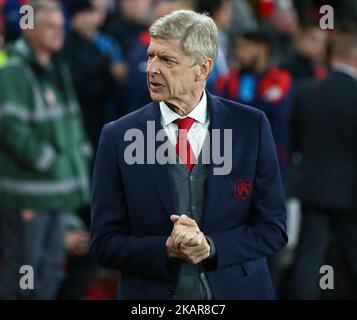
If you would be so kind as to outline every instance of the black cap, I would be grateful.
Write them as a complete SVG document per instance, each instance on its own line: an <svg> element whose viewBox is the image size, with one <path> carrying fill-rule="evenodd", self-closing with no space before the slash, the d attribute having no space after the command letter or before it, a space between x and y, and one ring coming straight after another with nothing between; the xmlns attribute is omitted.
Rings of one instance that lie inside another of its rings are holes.
<svg viewBox="0 0 357 320"><path fill-rule="evenodd" d="M89 10L93 9L93 7L90 0L64 0L62 1L65 9L70 17L74 16L77 13L82 11Z"/></svg>

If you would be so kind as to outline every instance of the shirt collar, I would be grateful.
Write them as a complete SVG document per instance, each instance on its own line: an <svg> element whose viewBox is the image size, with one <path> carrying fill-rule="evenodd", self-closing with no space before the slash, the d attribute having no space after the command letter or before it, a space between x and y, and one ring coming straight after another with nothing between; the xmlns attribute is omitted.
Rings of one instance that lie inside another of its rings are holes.
<svg viewBox="0 0 357 320"><path fill-rule="evenodd" d="M332 66L333 70L341 72L350 76L356 80L357 80L357 69L356 69L349 65L341 62L336 62L338 61L334 62L333 62Z"/></svg>
<svg viewBox="0 0 357 320"><path fill-rule="evenodd" d="M162 101L159 103L161 114L163 128L164 127L168 125L178 119L181 118L191 117L192 118L196 121L202 124L206 123L207 119L207 96L205 90L203 90L203 95L199 103L198 104L188 115L183 117L176 113L167 106L165 102Z"/></svg>

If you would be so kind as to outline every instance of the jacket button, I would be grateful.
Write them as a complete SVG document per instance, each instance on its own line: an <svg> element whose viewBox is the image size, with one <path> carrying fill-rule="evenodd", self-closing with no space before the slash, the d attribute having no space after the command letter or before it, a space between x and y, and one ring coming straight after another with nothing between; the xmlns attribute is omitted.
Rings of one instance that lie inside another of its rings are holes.
<svg viewBox="0 0 357 320"><path fill-rule="evenodd" d="M171 287L168 287L167 290L166 290L169 295L173 295L174 291L175 290Z"/></svg>

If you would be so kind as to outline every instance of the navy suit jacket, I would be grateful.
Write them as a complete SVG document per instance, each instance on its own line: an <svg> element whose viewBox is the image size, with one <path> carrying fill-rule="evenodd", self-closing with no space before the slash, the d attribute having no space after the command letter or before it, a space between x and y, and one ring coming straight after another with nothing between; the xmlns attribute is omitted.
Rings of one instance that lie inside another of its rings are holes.
<svg viewBox="0 0 357 320"><path fill-rule="evenodd" d="M211 161L206 188L204 209L201 230L213 240L216 250L215 259L204 261L204 266L214 299L271 299L275 296L265 258L279 250L287 243L286 226L286 213L278 161L269 123L264 113L256 109L220 98L207 93L210 129L232 129L233 136L232 169L229 175L214 175L213 170L216 165ZM173 200L167 166L158 164L130 165L124 161L124 150L132 142L124 141L125 131L134 128L142 130L146 139L147 132L147 121L155 121L156 132L161 129L159 104L154 102L118 120L104 126L96 156L92 185L92 200L91 251L102 266L122 271L122 278L118 290L118 299L171 299L175 288L175 283L179 270L179 264L173 262L167 258L165 243L173 228L169 218L171 214L177 214ZM156 142L156 148L163 142Z"/></svg>

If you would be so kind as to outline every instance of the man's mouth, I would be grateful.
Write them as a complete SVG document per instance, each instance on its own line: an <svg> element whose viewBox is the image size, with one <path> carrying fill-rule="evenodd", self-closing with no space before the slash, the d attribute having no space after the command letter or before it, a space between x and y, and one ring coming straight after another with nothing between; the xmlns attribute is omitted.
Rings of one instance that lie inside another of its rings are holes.
<svg viewBox="0 0 357 320"><path fill-rule="evenodd" d="M150 85L151 90L156 91L161 89L165 86L164 85L158 82L152 81L151 80Z"/></svg>

